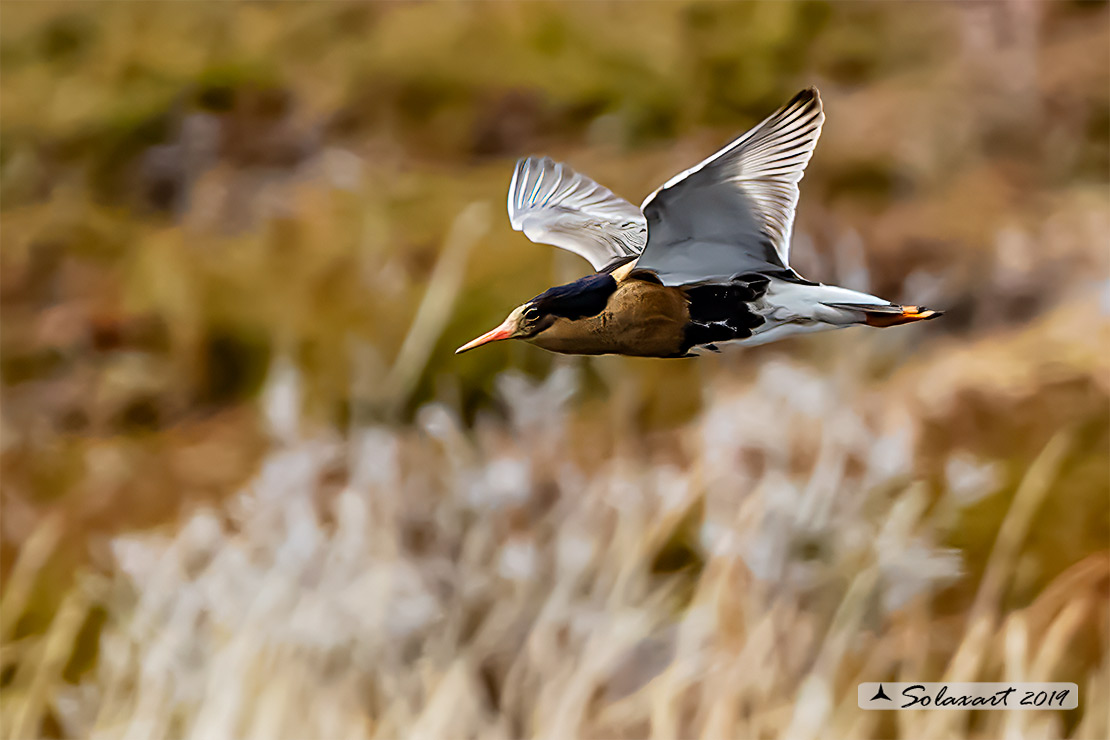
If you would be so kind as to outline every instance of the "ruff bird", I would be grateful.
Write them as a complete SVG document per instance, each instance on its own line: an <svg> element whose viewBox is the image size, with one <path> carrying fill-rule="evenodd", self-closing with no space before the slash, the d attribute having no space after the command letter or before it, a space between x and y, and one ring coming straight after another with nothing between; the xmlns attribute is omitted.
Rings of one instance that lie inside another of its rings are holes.
<svg viewBox="0 0 1110 740"><path fill-rule="evenodd" d="M604 354L672 358L719 350L722 344L758 345L793 335L859 325L887 327L934 318L941 312L920 307L898 305L873 295L805 279L789 266L789 248L800 182L825 121L818 90L811 88L801 92L770 117L699 164L670 179L645 199L640 209L564 164L534 156L518 160L509 188L508 209L511 225L533 241L566 249L587 259L597 272L565 285L551 288L514 309L499 326L455 350L458 354L498 340L521 339L550 351L569 354Z"/></svg>

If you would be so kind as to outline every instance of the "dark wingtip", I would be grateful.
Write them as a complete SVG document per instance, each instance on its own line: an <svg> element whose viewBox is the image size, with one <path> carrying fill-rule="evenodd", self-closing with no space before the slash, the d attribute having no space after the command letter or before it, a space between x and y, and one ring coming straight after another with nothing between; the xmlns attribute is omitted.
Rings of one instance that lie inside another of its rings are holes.
<svg viewBox="0 0 1110 740"><path fill-rule="evenodd" d="M820 103L820 94L818 88L815 86L810 86L800 91L789 101L788 106L799 103L807 102L815 102Z"/></svg>
<svg viewBox="0 0 1110 740"><path fill-rule="evenodd" d="M800 110L807 111L816 111L817 115L822 116L823 121L823 105L818 88L811 86L800 91L783 106L778 110L778 115L793 114Z"/></svg>

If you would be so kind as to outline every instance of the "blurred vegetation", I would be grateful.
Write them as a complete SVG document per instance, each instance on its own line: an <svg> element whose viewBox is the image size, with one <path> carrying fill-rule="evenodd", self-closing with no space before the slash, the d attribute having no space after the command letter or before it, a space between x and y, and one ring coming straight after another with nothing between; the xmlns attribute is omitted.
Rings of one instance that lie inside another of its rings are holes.
<svg viewBox="0 0 1110 740"><path fill-rule="evenodd" d="M1002 609L1025 608L1067 569L1110 548L1107 353L1110 132L1110 10L1105 2L975 3L673 2L648 3L288 3L5 3L0 9L0 367L3 398L0 572L8 585L17 561L38 563L25 598L5 597L3 640L27 647L49 631L79 572L113 573L112 537L152 528L174 531L184 513L223 502L250 480L276 441L258 403L267 380L286 361L299 372L304 428L345 432L383 423L403 435L428 402L440 403L469 424L507 422L510 404L494 393L496 379L510 367L536 379L567 365L581 374L565 456L588 475L618 458L690 462L674 436L712 411L714 399L744 386L769 362L782 359L824 374L848 373L852 387L908 402L920 428L908 477L929 486L947 545L960 550L966 576L936 594L937 619L961 619L977 595L993 542L1032 461L1063 430L1070 444L1017 562ZM822 88L828 121L803 186L793 254L803 275L947 309L946 320L882 333L844 332L692 362L557 358L512 342L456 358L452 349L498 322L508 310L552 284L580 276L586 264L511 231L501 209L514 159L535 152L563 159L635 202L812 83ZM64 680L75 684L92 670L106 606L95 599L66 649ZM994 490L956 513L943 510L953 471L967 458L996 472ZM697 572L702 555L686 535L691 519L652 560L665 573ZM13 686L26 647L4 651L0 687ZM1106 657L1105 633L1092 628L1082 672ZM32 531L57 535L28 562ZM793 471L816 463L803 454L783 464ZM45 709L43 732L61 732Z"/></svg>

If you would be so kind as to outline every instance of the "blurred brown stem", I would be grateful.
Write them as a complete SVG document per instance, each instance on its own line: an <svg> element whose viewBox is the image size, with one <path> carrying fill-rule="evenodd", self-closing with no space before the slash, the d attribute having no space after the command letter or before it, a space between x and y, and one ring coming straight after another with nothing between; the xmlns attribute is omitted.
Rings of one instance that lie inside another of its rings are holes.
<svg viewBox="0 0 1110 740"><path fill-rule="evenodd" d="M379 399L391 415L405 403L423 375L435 345L448 321L462 286L467 258L471 249L488 231L490 224L490 212L488 203L476 202L467 206L455 219L449 232L443 249L430 278L420 305L394 362L382 386Z"/></svg>

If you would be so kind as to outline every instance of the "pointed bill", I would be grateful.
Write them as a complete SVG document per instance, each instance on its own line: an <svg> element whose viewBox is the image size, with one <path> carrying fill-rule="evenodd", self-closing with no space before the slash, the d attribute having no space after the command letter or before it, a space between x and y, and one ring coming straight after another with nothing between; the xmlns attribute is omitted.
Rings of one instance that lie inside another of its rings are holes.
<svg viewBox="0 0 1110 740"><path fill-rule="evenodd" d="M469 342L456 349L455 354L460 354L485 344L510 338L515 330L516 326L513 316L509 316L501 325Z"/></svg>

